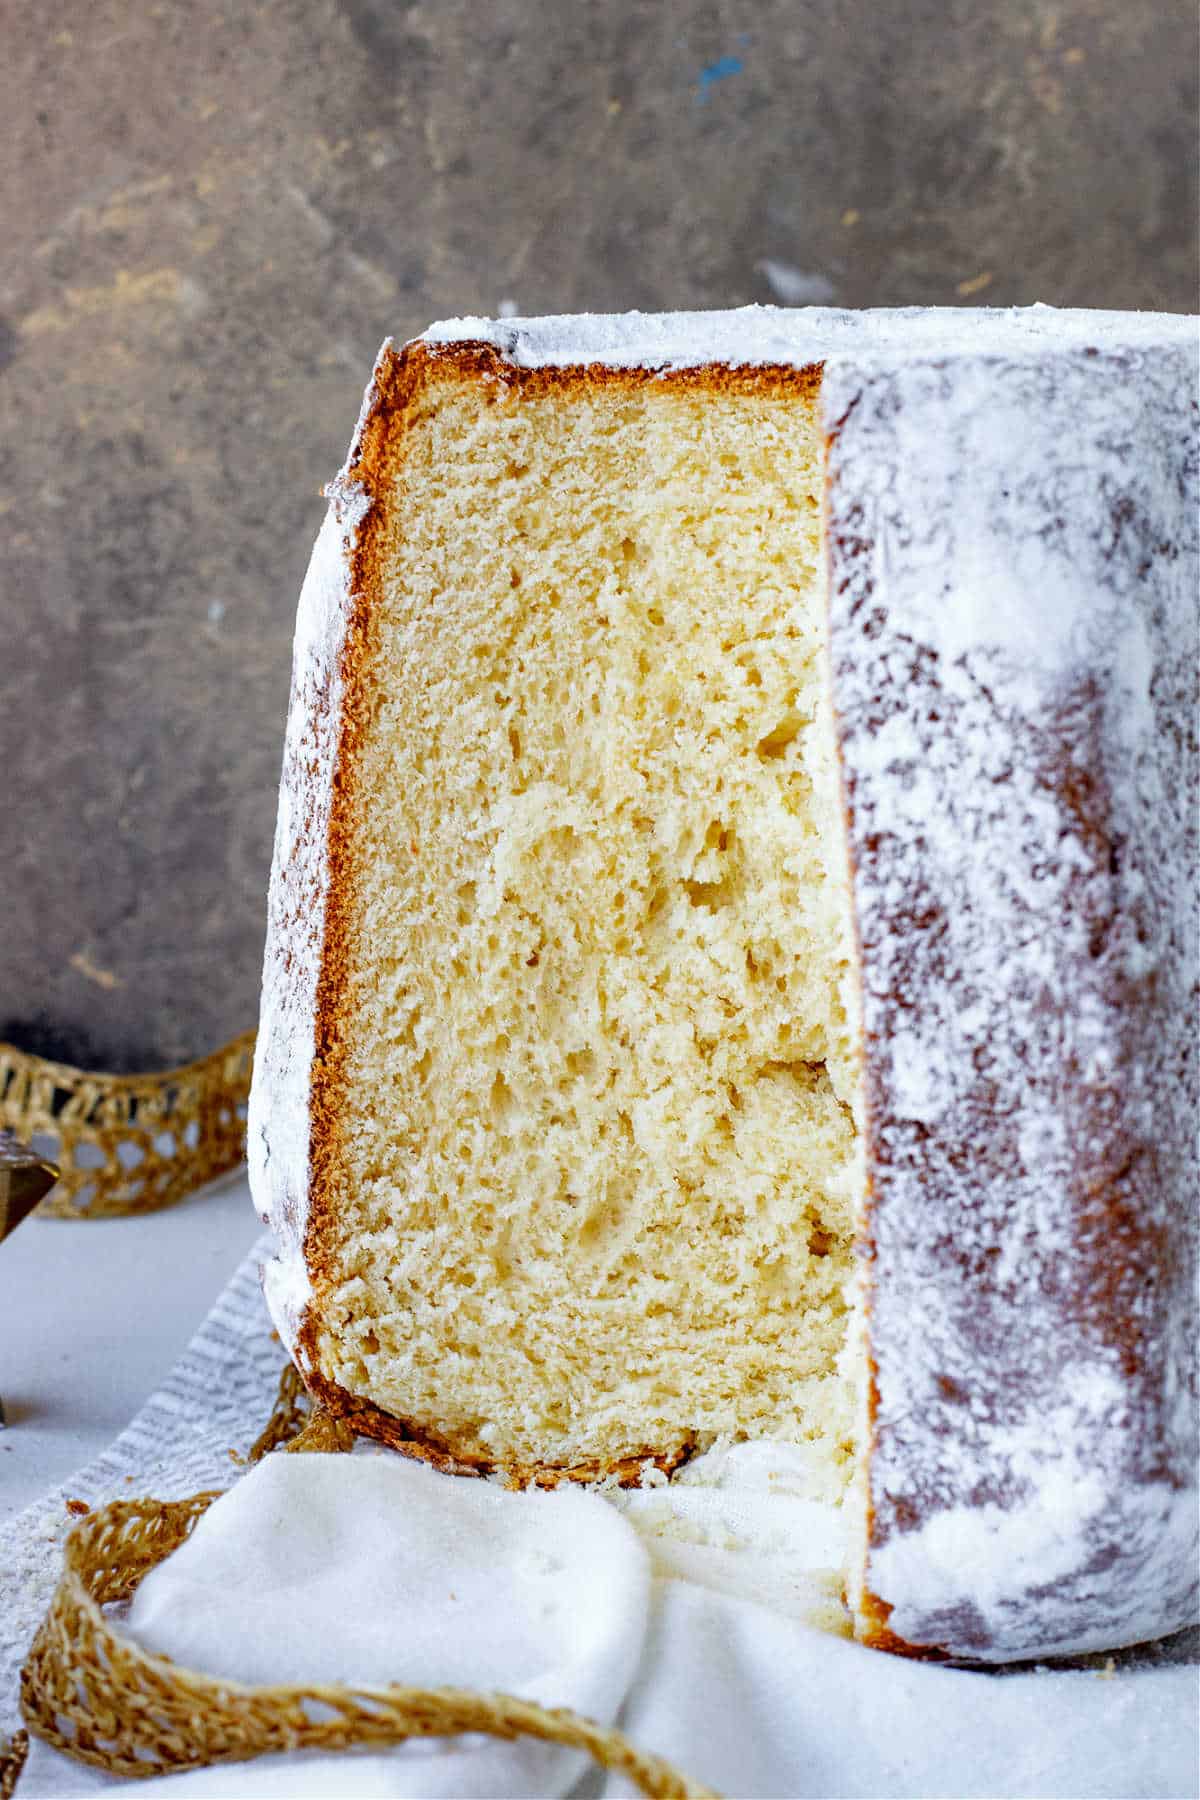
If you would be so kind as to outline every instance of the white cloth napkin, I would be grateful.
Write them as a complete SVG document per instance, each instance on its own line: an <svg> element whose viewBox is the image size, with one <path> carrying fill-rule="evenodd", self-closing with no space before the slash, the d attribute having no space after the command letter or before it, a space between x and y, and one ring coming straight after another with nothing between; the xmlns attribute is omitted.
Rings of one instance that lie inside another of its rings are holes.
<svg viewBox="0 0 1200 1800"><path fill-rule="evenodd" d="M611 1722L632 1683L646 1633L650 1582L649 1560L636 1534L614 1509L578 1490L516 1496L483 1481L448 1478L399 1456L270 1456L201 1520L189 1541L141 1584L127 1626L144 1645L182 1663L244 1682L387 1684L500 1690ZM372 1791L408 1796L563 1794L579 1775L586 1759L553 1746L486 1739L471 1748L432 1752L418 1744L397 1757L357 1757L354 1774L387 1783Z"/></svg>
<svg viewBox="0 0 1200 1800"><path fill-rule="evenodd" d="M621 1509L593 1492L511 1493L488 1482L453 1479L391 1455L270 1457L209 1510L186 1545L144 1581L125 1627L151 1649L234 1680L446 1684L507 1691L618 1723L636 1740L729 1796L1090 1796L1193 1796L1197 1790L1195 1670L1183 1667L993 1673L951 1671L881 1655L801 1621L825 1604L822 1577L803 1566L836 1550L837 1521L788 1489L787 1453L775 1471L765 1447L727 1459L716 1483L622 1497ZM565 1796L581 1778L581 1758L553 1747L470 1737L346 1757L282 1756L111 1788L129 1796ZM621 1779L583 1779L584 1791L612 1800L631 1791Z"/></svg>

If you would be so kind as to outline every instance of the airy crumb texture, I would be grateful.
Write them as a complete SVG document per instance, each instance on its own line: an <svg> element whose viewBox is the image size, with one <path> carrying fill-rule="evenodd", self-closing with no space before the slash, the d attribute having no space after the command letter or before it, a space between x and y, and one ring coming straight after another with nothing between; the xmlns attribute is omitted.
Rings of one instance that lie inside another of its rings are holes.
<svg viewBox="0 0 1200 1800"><path fill-rule="evenodd" d="M721 1434L810 1438L845 1463L854 1429L852 1381L840 1367L863 1177L852 945L844 837L826 675L820 438L813 381L772 372L707 391L695 382L568 374L554 382L492 383L430 360L392 445L357 681L361 733L345 782L337 1073L320 1099L337 1137L325 1164L313 1343L324 1376L482 1465L527 1472L678 1453Z"/></svg>

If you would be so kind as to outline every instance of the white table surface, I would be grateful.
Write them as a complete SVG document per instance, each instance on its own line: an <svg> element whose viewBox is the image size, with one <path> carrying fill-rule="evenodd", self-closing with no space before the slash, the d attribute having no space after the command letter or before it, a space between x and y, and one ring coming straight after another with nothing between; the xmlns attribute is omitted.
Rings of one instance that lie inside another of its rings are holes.
<svg viewBox="0 0 1200 1800"><path fill-rule="evenodd" d="M242 1171L163 1211L138 1217L85 1221L30 1218L0 1245L0 1390L9 1425L0 1431L0 1521L7 1519L107 1448L172 1366L260 1230Z"/></svg>

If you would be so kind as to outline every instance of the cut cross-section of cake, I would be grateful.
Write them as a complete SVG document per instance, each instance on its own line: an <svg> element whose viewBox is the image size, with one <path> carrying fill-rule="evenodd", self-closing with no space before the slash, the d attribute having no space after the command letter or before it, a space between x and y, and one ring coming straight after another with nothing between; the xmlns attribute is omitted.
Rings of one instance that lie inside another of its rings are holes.
<svg viewBox="0 0 1200 1800"><path fill-rule="evenodd" d="M1022 313L743 313L454 323L381 355L301 598L249 1135L253 1190L280 1243L265 1286L280 1331L314 1393L361 1430L453 1471L499 1471L522 1483L638 1476L731 1436L803 1441L856 1520L847 1595L866 1641L918 1653L998 1660L1118 1645L1184 1625L1195 1613L1195 1163L1197 488L1195 321L1037 309Z"/></svg>

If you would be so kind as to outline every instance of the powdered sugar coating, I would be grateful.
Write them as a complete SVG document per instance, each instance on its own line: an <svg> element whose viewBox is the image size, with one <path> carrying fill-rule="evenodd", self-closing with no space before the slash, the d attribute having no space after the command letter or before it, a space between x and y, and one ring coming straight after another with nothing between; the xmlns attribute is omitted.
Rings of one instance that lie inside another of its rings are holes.
<svg viewBox="0 0 1200 1800"><path fill-rule="evenodd" d="M818 307L794 309L755 305L726 311L565 315L528 319L457 318L432 324L420 340L432 346L465 341L486 341L519 367L565 367L598 363L614 367L688 368L711 363L743 366L854 363L880 356L890 361L989 354L1006 355L1071 348L1106 347L1118 350L1195 342L1195 322L1173 315L1057 309L1041 305L1024 308L906 308L854 311Z"/></svg>
<svg viewBox="0 0 1200 1800"><path fill-rule="evenodd" d="M863 959L874 1205L869 1280L878 1389L869 1583L908 1642L996 1660L1132 1641L1184 1624L1195 1606L1194 1388L1187 1344L1194 1278L1193 1076L1185 1069L1197 934L1187 915L1196 749L1182 735L1196 663L1195 322L1158 315L915 310L872 314L751 308L737 313L455 322L430 328L428 345L482 338L519 365L824 364L823 402L831 434L832 644ZM267 1295L284 1342L294 1351L309 1288L304 1259L315 1011L327 884L326 843L341 710L340 661L365 498L340 481L301 596L249 1136L252 1186L281 1248L266 1272ZM350 463L375 399L369 388Z"/></svg>
<svg viewBox="0 0 1200 1800"><path fill-rule="evenodd" d="M1198 520L1195 347L1168 335L1152 350L1068 349L826 369L822 400L830 426L831 643L862 965L871 1203L867 1298L878 1395L870 1473L873 1528L866 1586L894 1608L888 1627L907 1642L990 1659L1112 1647L1188 1623L1196 1609L1194 1310L1197 1086L1193 1043L1200 935L1195 875Z"/></svg>
<svg viewBox="0 0 1200 1800"><path fill-rule="evenodd" d="M311 1288L303 1250L309 1204L310 1096L315 1044L316 1003L329 876L326 847L341 717L342 681L340 661L351 602L351 554L354 537L368 509L365 497L334 483L330 507L317 540L300 597L294 646L291 690L270 889L262 1001L247 1125L247 1154L252 1192L264 1222L274 1230L278 1251L263 1269L264 1293L274 1321L288 1352L301 1361L298 1339Z"/></svg>

